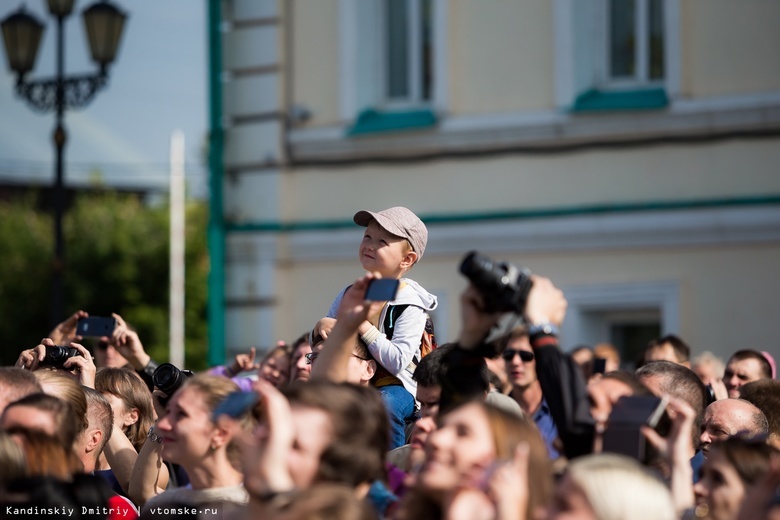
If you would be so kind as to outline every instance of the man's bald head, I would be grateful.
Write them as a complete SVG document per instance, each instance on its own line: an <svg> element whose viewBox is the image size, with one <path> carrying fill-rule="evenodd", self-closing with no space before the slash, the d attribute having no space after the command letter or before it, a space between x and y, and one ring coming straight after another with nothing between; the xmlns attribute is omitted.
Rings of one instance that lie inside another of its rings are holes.
<svg viewBox="0 0 780 520"><path fill-rule="evenodd" d="M713 442L721 441L733 436L752 437L768 434L768 422L766 416L755 406L747 401L739 399L723 399L710 404L705 411L704 421L700 438L702 451L707 454Z"/></svg>

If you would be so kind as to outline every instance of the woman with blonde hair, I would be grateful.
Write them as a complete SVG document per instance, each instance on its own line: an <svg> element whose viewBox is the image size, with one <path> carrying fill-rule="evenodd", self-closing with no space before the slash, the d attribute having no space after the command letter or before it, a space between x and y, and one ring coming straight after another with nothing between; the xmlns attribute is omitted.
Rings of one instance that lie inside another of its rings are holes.
<svg viewBox="0 0 780 520"><path fill-rule="evenodd" d="M437 430L429 435L426 450L426 459L416 478L416 483L399 511L398 518L406 519L427 518L533 518L546 506L552 490L552 471L546 448L538 430L531 421L480 401L469 401L440 416Z"/></svg>
<svg viewBox="0 0 780 520"><path fill-rule="evenodd" d="M87 400L81 385L74 379L64 373L48 370L38 370L33 373L46 394L56 397L68 403L70 407L70 416L69 420L75 425L77 440L86 430L88 426L87 411Z"/></svg>
<svg viewBox="0 0 780 520"><path fill-rule="evenodd" d="M159 464L162 459L182 466L190 479L190 486L166 490L156 488L157 495L147 500L144 506L145 511L159 505L175 503L191 505L218 502L246 503L248 495L243 485L243 473L239 471L238 448L232 443L235 430L213 422L213 413L219 403L239 388L231 380L217 376L200 374L188 379L171 398L146 442L160 447L154 452L147 452L145 446L134 470L132 488L136 480L145 480L138 467ZM241 418L240 427L248 431L253 425L251 414L247 412Z"/></svg>
<svg viewBox="0 0 780 520"><path fill-rule="evenodd" d="M604 453L580 457L569 463L565 476L557 484L550 513L549 520L568 518L595 518L601 520L632 520L638 518L650 520L673 520L677 518L671 493L664 483L636 460L621 455Z"/></svg>

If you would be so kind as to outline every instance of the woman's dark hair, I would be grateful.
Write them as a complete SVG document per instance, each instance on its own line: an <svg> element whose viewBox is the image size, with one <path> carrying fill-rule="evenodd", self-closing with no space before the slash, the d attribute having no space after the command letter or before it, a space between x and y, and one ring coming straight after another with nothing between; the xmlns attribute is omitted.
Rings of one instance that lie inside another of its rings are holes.
<svg viewBox="0 0 780 520"><path fill-rule="evenodd" d="M742 481L747 486L751 486L757 483L768 471L772 455L780 455L777 449L767 444L765 438L747 439L737 436L728 438L720 442L713 444L712 449L722 454L734 468Z"/></svg>
<svg viewBox="0 0 780 520"><path fill-rule="evenodd" d="M334 383L323 381L309 381L304 383L297 382L290 385L284 392L291 406L305 407L323 411L330 419L332 436L321 456L316 481L343 483L353 487L363 483L386 478L384 459L389 442L389 422L384 404L376 389L344 383Z"/></svg>

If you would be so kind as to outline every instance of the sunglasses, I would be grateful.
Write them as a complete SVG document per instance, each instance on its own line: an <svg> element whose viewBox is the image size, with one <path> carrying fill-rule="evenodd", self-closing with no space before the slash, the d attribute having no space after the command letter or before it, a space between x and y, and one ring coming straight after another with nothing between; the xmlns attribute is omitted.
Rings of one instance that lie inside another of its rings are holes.
<svg viewBox="0 0 780 520"><path fill-rule="evenodd" d="M305 354L306 363L311 364L315 361L319 354L319 350L318 352L313 352ZM369 361L369 359L368 358L364 358L353 353L351 356L359 359L365 361Z"/></svg>
<svg viewBox="0 0 780 520"><path fill-rule="evenodd" d="M503 359L506 361L512 361L516 355L520 356L521 361L526 362L533 361L535 357L533 352L524 350L506 349L502 354Z"/></svg>

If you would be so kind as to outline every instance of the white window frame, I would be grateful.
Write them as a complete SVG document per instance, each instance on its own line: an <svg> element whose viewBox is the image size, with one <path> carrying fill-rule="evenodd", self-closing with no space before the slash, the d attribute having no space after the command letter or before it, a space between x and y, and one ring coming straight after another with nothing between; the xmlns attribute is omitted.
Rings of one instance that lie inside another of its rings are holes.
<svg viewBox="0 0 780 520"><path fill-rule="evenodd" d="M663 86L665 78L658 80L650 80L649 75L650 53L648 42L650 29L648 11L650 0L636 0L634 27L634 33L636 37L635 55L636 71L633 78L615 78L609 75L612 67L611 59L610 24L610 0L603 0L601 19L604 23L602 44L603 48L602 53L604 61L601 87L612 90L617 90ZM663 53L664 57L664 75L666 77L667 29L664 23ZM666 6L662 0L662 11L666 17Z"/></svg>
<svg viewBox="0 0 780 520"><path fill-rule="evenodd" d="M382 12L385 6L385 0L340 0L339 8L340 28L340 113L343 121L353 121L361 111L370 108L393 110L416 109L430 109L440 112L446 111L447 99L447 48L447 0L432 0L432 74L431 99L424 101L420 100L420 71L422 55L414 50L419 48L420 22L419 9L408 9L413 27L409 49L411 67L415 72L409 76L414 88L409 100L388 100L387 95L387 81L386 26ZM419 4L419 0L407 0L410 5Z"/></svg>
<svg viewBox="0 0 780 520"><path fill-rule="evenodd" d="M421 77L422 70L421 41L422 19L420 9L422 0L404 0L406 4L408 35L407 33L407 89L408 95L405 99L399 98L394 99L389 97L389 72L390 68L388 52L388 23L384 17L381 25L380 48L384 66L380 67L382 89L385 89L384 100L380 106L387 108L406 108L423 106L429 104L430 100L422 100ZM389 0L379 0L382 13L386 12Z"/></svg>
<svg viewBox="0 0 780 520"><path fill-rule="evenodd" d="M555 93L556 105L561 111L570 109L577 97L589 89L605 87L604 81L608 71L606 67L607 61L606 22L607 0L554 0L555 83ZM664 80L655 82L656 86L663 87L669 97L673 99L680 94L680 18L681 0L663 0L664 26Z"/></svg>

